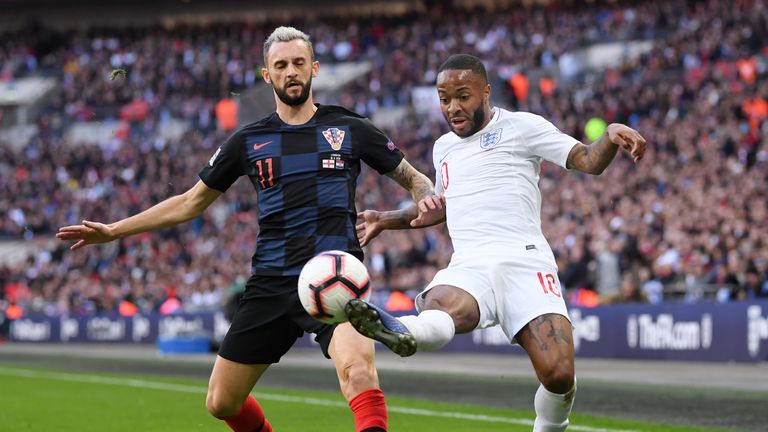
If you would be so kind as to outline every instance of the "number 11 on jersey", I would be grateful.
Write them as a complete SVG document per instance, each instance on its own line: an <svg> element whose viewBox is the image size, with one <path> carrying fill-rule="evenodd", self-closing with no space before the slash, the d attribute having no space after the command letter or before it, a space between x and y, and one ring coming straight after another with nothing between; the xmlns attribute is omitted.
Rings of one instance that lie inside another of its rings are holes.
<svg viewBox="0 0 768 432"><path fill-rule="evenodd" d="M261 188L264 189L274 186L273 173L273 167L272 158L268 158L263 160L257 160L255 163L259 172L259 176ZM265 177L265 170L266 172L267 175Z"/></svg>

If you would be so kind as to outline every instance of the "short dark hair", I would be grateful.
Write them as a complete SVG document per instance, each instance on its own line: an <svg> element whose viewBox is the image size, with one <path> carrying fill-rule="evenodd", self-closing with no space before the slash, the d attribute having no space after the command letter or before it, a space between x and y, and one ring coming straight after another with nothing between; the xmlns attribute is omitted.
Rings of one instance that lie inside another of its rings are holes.
<svg viewBox="0 0 768 432"><path fill-rule="evenodd" d="M478 75L487 83L488 79L486 70L481 60L473 55L465 54L454 54L449 57L439 68L437 72L438 74L445 70L469 70Z"/></svg>

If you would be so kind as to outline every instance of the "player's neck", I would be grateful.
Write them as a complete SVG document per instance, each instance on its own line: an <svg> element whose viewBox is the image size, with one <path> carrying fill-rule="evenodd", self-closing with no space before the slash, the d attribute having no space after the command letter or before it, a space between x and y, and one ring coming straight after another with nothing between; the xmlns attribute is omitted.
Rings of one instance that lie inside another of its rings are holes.
<svg viewBox="0 0 768 432"><path fill-rule="evenodd" d="M478 129L470 136L474 136L485 129L493 120L495 112L491 106L487 105L483 108L484 112L484 117L483 121Z"/></svg>
<svg viewBox="0 0 768 432"><path fill-rule="evenodd" d="M484 108L485 113L484 120L484 121L479 130L482 130L488 126L493 120L495 113L494 109L490 105L486 105Z"/></svg>
<svg viewBox="0 0 768 432"><path fill-rule="evenodd" d="M278 100L276 106L276 111L281 120L285 123L291 125L299 125L307 123L314 115L317 110L312 97L310 96L305 103L295 106L288 105Z"/></svg>

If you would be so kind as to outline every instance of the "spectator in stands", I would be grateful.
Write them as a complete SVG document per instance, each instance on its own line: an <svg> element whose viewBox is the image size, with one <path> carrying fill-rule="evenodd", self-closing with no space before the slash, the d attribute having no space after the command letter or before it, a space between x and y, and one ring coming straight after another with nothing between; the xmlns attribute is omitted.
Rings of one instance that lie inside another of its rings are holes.
<svg viewBox="0 0 768 432"><path fill-rule="evenodd" d="M620 290L613 294L607 296L601 299L601 304L634 303L648 303L649 301L646 295L639 287L636 277L630 273L626 273L622 276Z"/></svg>
<svg viewBox="0 0 768 432"><path fill-rule="evenodd" d="M370 115L380 107L408 107L408 118L388 133L399 142L414 143L404 151L418 170L430 171L430 143L443 132L442 119L416 118L410 90L433 83L438 60L453 51L475 52L485 61L493 82L505 87L516 71L524 70L531 84L519 108L547 115L563 132L581 138L585 121L598 113L607 121L624 121L648 134L650 160L635 173L619 169L606 173L606 182L595 182L542 165L541 188L547 199L541 225L560 261L561 279L568 289L597 289L596 256L615 255L622 273L646 267L651 274L639 283L652 301L713 296L721 287L721 299L751 298L745 282L757 277L759 286L768 284L764 262L768 262L768 121L765 108L768 94L768 10L759 1L692 3L674 0L554 10L521 8L473 11L470 21L462 11L438 4L440 14L414 14L396 18L354 19L322 23L311 23L306 29L318 35L319 60L371 61L372 71L339 94L325 96ZM45 73L60 79L60 87L41 110L32 138L0 144L0 237L18 239L51 236L53 227L78 222L85 213L115 220L173 194L175 185L189 183L215 143L222 141L227 132L217 130L216 103L255 84L261 44L271 24L228 23L160 29L66 30L48 53L34 50L42 31L4 32L0 40L0 82ZM248 210L257 203L233 196L217 210L194 222L195 233L170 232L159 238L130 240L73 258L52 250L14 267L0 281L0 291L14 291L23 280L30 293L18 302L30 313L83 314L113 306L130 293L142 313L156 311L169 283L178 286L182 308L220 308L229 286L241 269L230 263L247 261L256 229ZM426 273L445 266L451 251L444 229L429 230L432 241L408 232L406 241L422 255L410 268L387 265L373 280L384 303L387 290L432 279ZM606 71L587 71L573 57L577 50L590 44L615 40L644 40L654 43L651 50L634 59L621 59ZM71 142L70 126L120 119L120 110L136 98L144 102L132 128L117 124L97 146ZM395 208L409 198L368 171L360 174L360 208ZM170 119L182 119L196 129L173 138L163 137ZM215 261L218 277L199 285L195 269ZM382 236L388 250L368 254L371 260L389 256L403 238ZM599 228L621 220L621 226L595 241ZM549 75L557 82L554 92L543 82ZM568 76L556 76L558 64L566 66ZM113 69L125 69L127 73L110 80ZM80 277L59 276L78 268ZM493 102L512 104L511 88L507 99ZM751 261L759 272L748 272ZM213 253L228 259L211 259Z"/></svg>
<svg viewBox="0 0 768 432"><path fill-rule="evenodd" d="M763 297L768 297L768 293L764 292L765 276L761 275L754 263L749 263L745 272L745 277L743 283L739 284L737 288L731 293L731 298L735 300L750 300Z"/></svg>

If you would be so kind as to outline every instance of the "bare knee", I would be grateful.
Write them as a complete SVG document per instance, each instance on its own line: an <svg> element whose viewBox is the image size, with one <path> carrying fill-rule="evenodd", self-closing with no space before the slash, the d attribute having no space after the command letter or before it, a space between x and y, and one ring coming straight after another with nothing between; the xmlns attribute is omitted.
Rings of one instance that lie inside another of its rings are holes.
<svg viewBox="0 0 768 432"><path fill-rule="evenodd" d="M244 400L238 400L224 393L209 389L206 399L206 407L209 413L216 418L223 419L233 416L239 412L243 404Z"/></svg>
<svg viewBox="0 0 768 432"><path fill-rule="evenodd" d="M543 370L539 371L539 379L544 387L551 392L559 394L564 394L568 392L573 388L575 380L575 375L573 362L568 359L560 359Z"/></svg>
<svg viewBox="0 0 768 432"><path fill-rule="evenodd" d="M206 399L206 408L214 417L225 418L237 414L256 383L269 366L269 364L258 364L254 365L238 363L219 356L216 360L210 377Z"/></svg>
<svg viewBox="0 0 768 432"><path fill-rule="evenodd" d="M479 307L475 299L468 293L456 287L443 285L432 288L427 294L424 305L424 310L439 310L448 313L453 319L455 328L457 333L466 333L475 329L479 323L480 317Z"/></svg>
<svg viewBox="0 0 768 432"><path fill-rule="evenodd" d="M379 388L378 379L373 362L372 358L370 359L364 357L343 362L339 367L338 374L342 392L347 400L350 400L362 392L372 388Z"/></svg>

